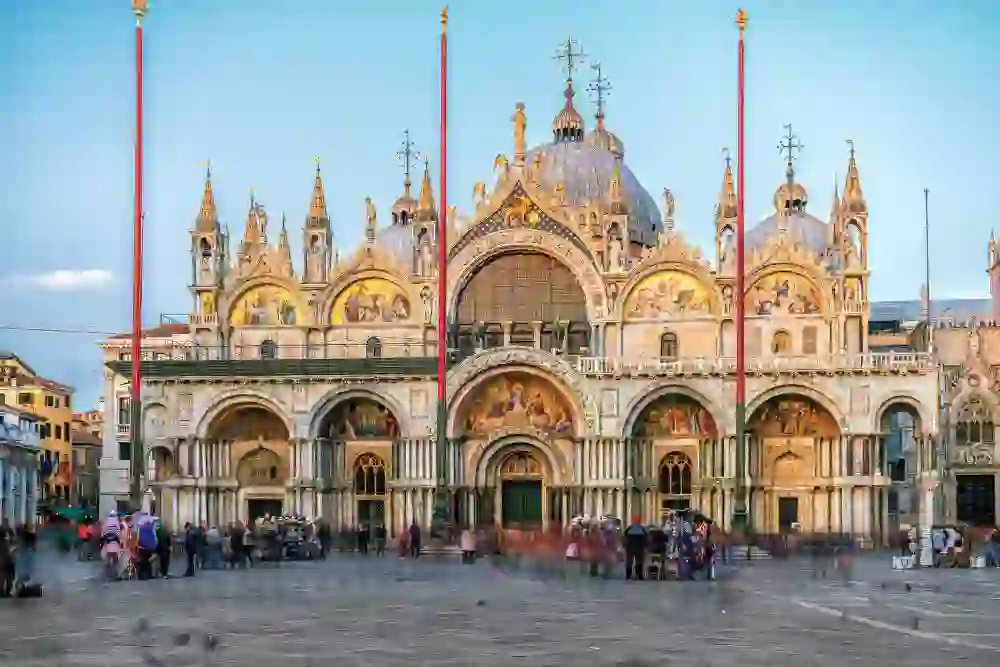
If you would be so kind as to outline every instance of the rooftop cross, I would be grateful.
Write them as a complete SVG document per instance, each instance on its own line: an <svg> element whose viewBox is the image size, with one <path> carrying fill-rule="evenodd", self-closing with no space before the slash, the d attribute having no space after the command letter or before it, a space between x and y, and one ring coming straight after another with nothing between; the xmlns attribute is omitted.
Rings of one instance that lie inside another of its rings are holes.
<svg viewBox="0 0 1000 667"><path fill-rule="evenodd" d="M572 82L573 74L578 66L578 60L588 55L581 50L577 51L573 50L578 46L576 41L571 38L567 38L555 55L553 59L566 61L563 67L566 72L568 82Z"/></svg>
<svg viewBox="0 0 1000 667"><path fill-rule="evenodd" d="M846 142L849 147L849 155L852 160L855 158L855 142L851 139L847 139Z"/></svg>
<svg viewBox="0 0 1000 667"><path fill-rule="evenodd" d="M607 78L602 76L602 70L600 62L594 62L591 66L595 73L594 77L591 81L587 90L593 94L595 103L597 108L597 118L604 118L603 107L605 98L612 89L610 82Z"/></svg>
<svg viewBox="0 0 1000 667"><path fill-rule="evenodd" d="M404 132L404 136L401 149L397 154L397 156L404 171L404 187L408 188L410 184L410 179L411 169L413 162L420 159L420 154L414 150L414 144L410 138L409 130L407 128Z"/></svg>
<svg viewBox="0 0 1000 667"><path fill-rule="evenodd" d="M784 125L787 134L778 145L779 151L786 154L786 162L790 169L795 158L795 152L800 151L805 146L798 141L797 136L793 134L792 124Z"/></svg>
<svg viewBox="0 0 1000 667"><path fill-rule="evenodd" d="M720 150L723 154L727 169L731 168L731 164L732 160L731 153L730 149L728 147L724 147Z"/></svg>

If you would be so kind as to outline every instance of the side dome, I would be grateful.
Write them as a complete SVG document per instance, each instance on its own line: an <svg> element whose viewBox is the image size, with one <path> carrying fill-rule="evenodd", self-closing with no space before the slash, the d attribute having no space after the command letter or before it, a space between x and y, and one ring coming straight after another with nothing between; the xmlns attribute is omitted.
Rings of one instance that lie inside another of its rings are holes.
<svg viewBox="0 0 1000 667"><path fill-rule="evenodd" d="M414 243L412 236L413 231L410 224L403 224L395 223L376 231L374 247L391 258L400 266L409 272L413 264Z"/></svg>
<svg viewBox="0 0 1000 667"><path fill-rule="evenodd" d="M773 235L784 231L793 239L801 240L808 249L815 253L821 253L826 250L830 236L830 230L828 224L806 212L808 197L806 189L798 183L790 182L781 185L775 192L774 201L776 212L747 231L745 239L746 247L750 249L763 247Z"/></svg>
<svg viewBox="0 0 1000 667"><path fill-rule="evenodd" d="M619 162L613 153L601 145L584 141L556 141L535 147L528 151L526 162L533 165L536 155L540 156L540 162L535 177L543 188L553 191L561 182L568 206L584 206L591 200L606 197L616 163L619 169L622 194L629 207L629 230L632 239L648 245L654 245L662 228L660 213L654 200L627 166Z"/></svg>

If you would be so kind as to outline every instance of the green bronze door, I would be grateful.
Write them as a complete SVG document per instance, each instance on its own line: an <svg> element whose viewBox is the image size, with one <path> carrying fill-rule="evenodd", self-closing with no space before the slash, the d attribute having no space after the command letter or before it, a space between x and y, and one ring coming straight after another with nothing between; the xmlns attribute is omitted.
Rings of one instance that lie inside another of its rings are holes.
<svg viewBox="0 0 1000 667"><path fill-rule="evenodd" d="M380 524L384 525L385 517L385 512L384 501L380 500L363 499L358 501L357 522L358 526L366 526L370 529Z"/></svg>
<svg viewBox="0 0 1000 667"><path fill-rule="evenodd" d="M502 523L505 528L514 525L524 528L541 526L543 514L542 505L542 482L538 480L505 480L502 484Z"/></svg>

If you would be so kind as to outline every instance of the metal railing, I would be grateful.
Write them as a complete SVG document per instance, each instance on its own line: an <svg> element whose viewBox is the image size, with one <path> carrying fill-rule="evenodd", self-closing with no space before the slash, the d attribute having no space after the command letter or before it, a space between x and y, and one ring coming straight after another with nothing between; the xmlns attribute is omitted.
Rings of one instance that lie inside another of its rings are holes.
<svg viewBox="0 0 1000 667"><path fill-rule="evenodd" d="M933 369L934 363L929 353L888 352L838 355L825 354L790 356L751 357L746 359L746 370L751 373L844 371L905 372ZM736 372L736 359L732 357L711 358L707 357L674 360L658 358L638 359L602 357L582 357L577 360L577 372L588 375L656 375L731 374Z"/></svg>
<svg viewBox="0 0 1000 667"><path fill-rule="evenodd" d="M422 357L435 355L436 345L432 342L424 343L419 340L371 336L366 340L329 342L301 345L279 345L267 340L259 344L246 344L234 343L227 345L202 346L191 343L182 343L142 350L141 361L214 361L257 360L270 361L288 359L336 359ZM130 356L127 352L119 355L118 361L130 361Z"/></svg>

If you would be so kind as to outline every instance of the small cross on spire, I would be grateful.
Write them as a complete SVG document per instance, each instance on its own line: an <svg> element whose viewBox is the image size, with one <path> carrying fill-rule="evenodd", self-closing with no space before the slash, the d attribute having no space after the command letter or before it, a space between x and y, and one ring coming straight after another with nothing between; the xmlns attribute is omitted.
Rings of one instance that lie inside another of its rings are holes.
<svg viewBox="0 0 1000 667"><path fill-rule="evenodd" d="M597 109L596 118L603 119L604 115L603 110L605 97L609 94L612 89L611 83L606 77L602 76L602 68L600 62L596 62L591 65L591 69L595 71L595 76L590 82L587 90L593 95Z"/></svg>
<svg viewBox="0 0 1000 667"><path fill-rule="evenodd" d="M565 61L563 67L567 76L567 82L572 83L573 75L578 66L578 60L588 55L581 50L574 50L578 45L576 41L568 37L557 52L553 59Z"/></svg>
<svg viewBox="0 0 1000 667"><path fill-rule="evenodd" d="M730 149L728 147L724 147L720 150L723 154L727 169L731 169L732 158Z"/></svg>
<svg viewBox="0 0 1000 667"><path fill-rule="evenodd" d="M793 134L793 129L791 123L784 126L787 133L783 139L779 144L779 152L785 153L786 161L787 165L791 166L793 162L796 158L795 153L805 147L799 142L797 136Z"/></svg>
<svg viewBox="0 0 1000 667"><path fill-rule="evenodd" d="M420 154L414 150L414 144L411 140L409 130L405 129L401 150L396 154L404 171L404 190L408 196L411 183L411 169L413 162L420 159Z"/></svg>
<svg viewBox="0 0 1000 667"><path fill-rule="evenodd" d="M851 139L847 139L846 142L849 147L849 156L852 161L855 157L855 142Z"/></svg>

